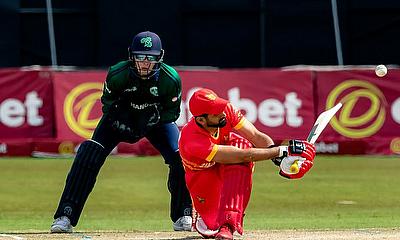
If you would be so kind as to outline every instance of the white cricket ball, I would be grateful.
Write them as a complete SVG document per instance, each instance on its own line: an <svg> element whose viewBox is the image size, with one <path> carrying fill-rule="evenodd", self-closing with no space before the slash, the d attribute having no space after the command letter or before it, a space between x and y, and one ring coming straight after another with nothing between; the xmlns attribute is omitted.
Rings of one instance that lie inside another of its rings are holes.
<svg viewBox="0 0 400 240"><path fill-rule="evenodd" d="M381 64L379 65L377 65L375 69L375 72L378 77L382 77L386 75L388 70L387 71L387 67L385 65Z"/></svg>

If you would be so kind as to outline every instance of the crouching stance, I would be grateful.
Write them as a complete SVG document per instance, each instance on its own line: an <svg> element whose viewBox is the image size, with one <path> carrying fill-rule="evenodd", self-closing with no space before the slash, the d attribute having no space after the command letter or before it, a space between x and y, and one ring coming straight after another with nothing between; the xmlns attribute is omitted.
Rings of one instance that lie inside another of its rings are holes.
<svg viewBox="0 0 400 240"><path fill-rule="evenodd" d="M167 183L168 189L171 195L170 217L173 222L173 229L177 231L190 231L192 223L191 212L192 205L189 193L186 186L184 170L178 149L178 143L179 129L174 122L179 118L181 99L181 80L176 70L163 62L164 51L161 46L161 39L153 32L142 32L135 36L129 50L129 60L120 62L110 68L104 85L103 94L101 98L103 115L95 130L91 140L83 142L78 151L66 180L65 186L57 209L54 215L55 219L51 227L51 233L72 232L72 227L76 226L86 201L95 184L97 176L107 157L115 146L121 142L135 143L144 137L160 152L169 168L169 173Z"/></svg>
<svg viewBox="0 0 400 240"><path fill-rule="evenodd" d="M267 135L258 130L236 109L226 100L218 97L214 92L208 89L200 89L194 93L189 102L189 107L193 117L182 129L179 144L180 153L185 170L186 183L196 212L194 227L203 237L219 239L233 239L234 232L243 233L243 219L247 205L249 201L252 187L252 175L255 161L274 159L274 163L279 165L285 157L298 157L303 162L298 173L291 176L280 171L280 175L289 178L300 178L312 167L315 154L315 147L307 142L298 140L289 140L289 146L274 146L273 140Z"/></svg>

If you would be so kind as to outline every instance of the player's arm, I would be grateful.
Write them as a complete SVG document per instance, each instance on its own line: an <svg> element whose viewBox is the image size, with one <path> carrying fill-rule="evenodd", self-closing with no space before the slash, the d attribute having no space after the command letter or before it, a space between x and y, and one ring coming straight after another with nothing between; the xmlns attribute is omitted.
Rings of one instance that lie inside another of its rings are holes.
<svg viewBox="0 0 400 240"><path fill-rule="evenodd" d="M115 80L112 73L111 68L110 68L103 86L103 93L101 97L101 101L103 105L102 108L103 113L107 113L109 112L111 107L114 102L118 100L120 94L120 90L116 87Z"/></svg>
<svg viewBox="0 0 400 240"><path fill-rule="evenodd" d="M272 138L267 135L268 134L263 133L256 128L253 124L246 119L243 119L243 123L241 127L237 130L240 135L247 139L256 147L261 148L265 148L270 146L274 144Z"/></svg>
<svg viewBox="0 0 400 240"><path fill-rule="evenodd" d="M178 74L173 68L163 64L162 69L168 77L166 81L162 81L160 85L160 90L163 94L161 103L162 105L162 111L160 114L160 121L163 123L174 122L179 118L180 114L180 109L182 93L182 89L180 76Z"/></svg>
<svg viewBox="0 0 400 240"><path fill-rule="evenodd" d="M212 160L219 163L226 164L232 164L250 162L266 160L273 158L278 157L280 153L279 147L267 148L255 148L241 149L233 146L227 145L217 145L216 147L218 148Z"/></svg>
<svg viewBox="0 0 400 240"><path fill-rule="evenodd" d="M304 141L296 140L289 141L289 146L281 146L266 148L255 148L241 149L233 146L227 145L215 145L214 148L215 154L212 160L219 163L228 164L241 163L246 162L267 160L275 158L282 158L288 156L296 156L312 161L315 156L315 146Z"/></svg>

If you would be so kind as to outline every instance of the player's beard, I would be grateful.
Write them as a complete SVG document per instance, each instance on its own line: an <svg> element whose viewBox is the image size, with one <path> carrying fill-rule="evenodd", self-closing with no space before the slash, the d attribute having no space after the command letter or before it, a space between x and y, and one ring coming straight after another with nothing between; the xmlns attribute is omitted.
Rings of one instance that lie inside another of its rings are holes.
<svg viewBox="0 0 400 240"><path fill-rule="evenodd" d="M218 124L209 124L207 120L207 127L220 128L224 127L227 123L226 118L227 117L223 117L219 120Z"/></svg>

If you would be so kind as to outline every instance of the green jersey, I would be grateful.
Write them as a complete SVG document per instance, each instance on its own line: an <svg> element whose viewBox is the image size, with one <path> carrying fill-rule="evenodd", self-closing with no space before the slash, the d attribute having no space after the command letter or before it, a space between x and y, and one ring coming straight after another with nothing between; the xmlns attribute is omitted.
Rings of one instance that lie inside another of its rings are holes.
<svg viewBox="0 0 400 240"><path fill-rule="evenodd" d="M161 123L173 122L177 120L180 114L181 94L181 80L175 69L166 64L162 63L159 71L156 75L149 79L142 79L135 75L131 66L132 62L130 61L123 61L111 67L108 72L106 80L104 84L103 93L101 100L103 105L102 109L104 114L108 113L112 104L128 93L129 106L136 110L142 110L152 106L156 106L159 112L160 120Z"/></svg>

